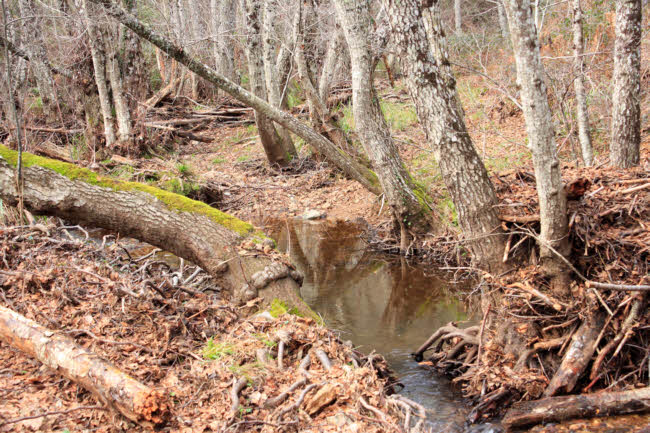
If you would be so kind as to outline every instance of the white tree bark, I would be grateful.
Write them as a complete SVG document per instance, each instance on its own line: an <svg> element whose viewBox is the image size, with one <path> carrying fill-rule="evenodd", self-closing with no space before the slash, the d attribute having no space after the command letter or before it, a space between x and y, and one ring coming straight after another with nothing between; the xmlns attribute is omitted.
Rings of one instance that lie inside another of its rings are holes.
<svg viewBox="0 0 650 433"><path fill-rule="evenodd" d="M246 12L245 10L246 26L248 31L247 36L246 52L248 60L248 68L251 92L256 96L267 101L267 92L264 75L263 52L261 30L262 9L260 0L245 0ZM285 166L289 163L290 157L288 151L285 147L272 122L267 116L256 110L255 117L258 132L265 152L270 164L274 165Z"/></svg>
<svg viewBox="0 0 650 433"><path fill-rule="evenodd" d="M120 65L116 48L117 46L117 41L115 37L105 39L106 46L107 61L106 66L111 87L117 122L118 136L119 141L126 144L132 140L131 117L129 108L124 89ZM112 36L117 36L117 31L108 31L107 33Z"/></svg>
<svg viewBox="0 0 650 433"><path fill-rule="evenodd" d="M234 0L219 0L219 12L218 41L217 45L218 55L216 66L216 71L228 79L236 83L239 82L237 74L235 70L234 57L234 48L233 41L235 28L236 8Z"/></svg>
<svg viewBox="0 0 650 433"><path fill-rule="evenodd" d="M581 0L573 0L573 47L575 75L574 86L576 97L576 114L578 125L578 133L582 156L585 166L591 166L593 163L593 154L587 105L584 83L584 48L582 22L582 17Z"/></svg>
<svg viewBox="0 0 650 433"><path fill-rule="evenodd" d="M509 40L509 33L507 16L505 10L504 4L502 3L506 0L496 0L499 24L502 36L504 38Z"/></svg>
<svg viewBox="0 0 650 433"><path fill-rule="evenodd" d="M457 34L463 33L462 32L462 0L454 0L454 16L455 30Z"/></svg>
<svg viewBox="0 0 650 433"><path fill-rule="evenodd" d="M551 112L548 102L546 85L544 81L544 74L540 56L540 46L529 0L506 0L506 7L517 68L517 80L521 90L521 97L529 144L532 151L540 209L541 233L540 256L545 262L547 270L554 275L564 268L563 263L551 250L550 246L564 256L571 250L568 240L568 226L566 204L566 196L561 178L561 172L556 150L555 135Z"/></svg>
<svg viewBox="0 0 650 433"><path fill-rule="evenodd" d="M642 12L641 0L616 0L616 7L614 67L613 80L614 87L612 101L613 107L611 133L610 156L611 164L617 167L628 168L639 164L640 158L640 100L641 96L640 77L640 51Z"/></svg>
<svg viewBox="0 0 650 433"><path fill-rule="evenodd" d="M423 198L419 199L413 191L414 185L396 146L382 112L373 85L374 64L370 41L371 21L368 0L335 0L337 14L344 32L351 58L353 99L353 111L356 131L375 171L378 176L388 204L391 208L395 219L401 227L404 225L419 232L423 232L430 228L431 219L431 211L425 203Z"/></svg>
<svg viewBox="0 0 650 433"><path fill-rule="evenodd" d="M101 33L93 20L93 15L88 9L88 5L87 0L77 0L81 2L81 7L86 23L95 77L103 120L106 145L110 147L114 145L116 141L116 137L114 127L114 121L107 83L106 72L106 57L103 48L104 45Z"/></svg>
<svg viewBox="0 0 650 433"><path fill-rule="evenodd" d="M484 166L473 145L467 130L455 96L455 82L445 79L439 63L433 56L432 49L427 38L420 2L416 0L383 0L393 32L393 36L402 58L402 64L408 90L415 103L418 116L439 166L442 177L457 211L459 224L467 238L475 261L484 267L496 270L503 266L502 259L505 242L500 229L500 221L496 210L497 198Z"/></svg>
<svg viewBox="0 0 650 433"><path fill-rule="evenodd" d="M341 63L342 52L343 48L344 36L338 23L337 23L332 37L328 45L318 84L318 93L321 100L326 104L330 91L334 77L338 71L338 67Z"/></svg>
<svg viewBox="0 0 650 433"><path fill-rule="evenodd" d="M276 52L278 37L274 23L276 19L275 12L279 6L276 0L266 0L264 4L262 22L262 33L261 37L262 41L263 61L264 76L267 93L267 99L270 104L277 108L281 108L283 99L281 85L281 74L276 63ZM282 142L283 147L289 155L293 156L298 155L288 130L280 126L276 125L276 130Z"/></svg>

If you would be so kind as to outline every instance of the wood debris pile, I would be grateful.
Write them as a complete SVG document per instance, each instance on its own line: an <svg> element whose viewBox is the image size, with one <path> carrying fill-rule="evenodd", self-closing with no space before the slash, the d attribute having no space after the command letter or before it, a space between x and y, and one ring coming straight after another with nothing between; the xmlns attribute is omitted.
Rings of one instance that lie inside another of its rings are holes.
<svg viewBox="0 0 650 433"><path fill-rule="evenodd" d="M390 396L392 380L384 359L374 353L366 357L338 339L336 334L309 319L288 314L282 303L272 304L268 311L245 317L244 310L255 309L255 301L240 309L221 299L220 288L200 269L172 262L155 249L132 246L109 235L88 239L83 229L50 223L0 227L0 311L12 311L50 330L44 332L48 339L66 338L82 351L99 355L147 389L154 389L162 405L147 409L158 411L150 419L167 431L195 432L214 431L335 431L364 432L398 430L408 417L406 432L423 426L423 407L399 396ZM0 339L0 431L64 430L143 431L147 429L111 410L100 398Z"/></svg>
<svg viewBox="0 0 650 433"><path fill-rule="evenodd" d="M461 329L452 323L440 329L415 354L422 360L426 350L434 349L424 362L457 377L466 395L476 401L471 420L500 413L513 403L548 398L527 406L527 410L508 412L504 424L511 427L536 422L524 416L534 411L538 402L544 420L561 419L567 412L554 412L562 403L551 398L564 394L590 394L602 390L609 392L627 390L629 401L647 401L648 387L650 351L650 316L646 315L648 286L650 282L650 179L646 170L640 168L622 171L609 168L569 168L563 169L567 181L568 212L572 250L569 260L574 267L570 285L563 290L553 290L537 265L536 235L539 231L539 216L533 171L517 170L496 176L497 191L500 197L503 227L509 237L506 257L529 264L497 277L487 275L480 289L484 315L479 325ZM613 409L596 394L588 403L589 411L579 413L594 416L625 409L624 405Z"/></svg>

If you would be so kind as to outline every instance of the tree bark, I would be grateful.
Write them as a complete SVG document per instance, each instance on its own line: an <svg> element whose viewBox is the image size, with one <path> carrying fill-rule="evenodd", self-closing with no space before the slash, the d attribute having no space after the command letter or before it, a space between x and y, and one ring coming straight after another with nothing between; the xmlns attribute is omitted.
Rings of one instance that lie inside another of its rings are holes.
<svg viewBox="0 0 650 433"><path fill-rule="evenodd" d="M508 21L506 13L504 6L504 0L496 0L497 4L497 9L499 24L501 32L503 38L509 40L509 36Z"/></svg>
<svg viewBox="0 0 650 433"><path fill-rule="evenodd" d="M497 269L503 266L502 259L505 243L495 206L498 202L496 195L485 168L469 136L455 96L455 81L445 79L439 63L433 56L426 32L421 9L418 0L383 0L393 31L393 37L399 49L408 90L415 103L417 113L441 172L443 179L458 213L459 224L469 242L469 246L475 261L486 268Z"/></svg>
<svg viewBox="0 0 650 433"><path fill-rule="evenodd" d="M86 23L93 66L103 120L106 145L110 147L115 144L116 138L114 127L114 122L107 84L106 75L106 61L101 34L92 20L90 11L88 9L88 5L87 0L80 0L83 13Z"/></svg>
<svg viewBox="0 0 650 433"><path fill-rule="evenodd" d="M264 255L248 254L240 256L237 248L243 241L263 242L266 237L251 225L200 202L146 185L102 177L88 170L69 164L23 153L24 167L24 185L23 198L25 207L34 213L57 216L78 223L112 230L154 245L194 263L215 277L220 285L229 290L237 301L245 301L259 295L267 301L277 298L291 303L305 313L310 311L295 293L298 287L287 266ZM0 199L11 205L17 204L18 194L13 166L18 154L0 145Z"/></svg>
<svg viewBox="0 0 650 433"><path fill-rule="evenodd" d="M274 13L278 6L278 2L269 0L264 2L264 7L262 21L262 35L261 35L263 51L263 68L268 102L273 106L281 109L283 100L280 84L284 81L276 63L276 45L275 41L276 35L274 23L276 18ZM277 132L282 142L283 147L290 157L295 157L297 152L288 130L280 126L276 126Z"/></svg>
<svg viewBox="0 0 650 433"><path fill-rule="evenodd" d="M617 392L606 392L573 396L551 397L538 400L515 403L512 408L508 410L502 422L507 429L522 427L535 424L563 421L573 418L583 418L618 415L650 411L650 387Z"/></svg>
<svg viewBox="0 0 650 433"><path fill-rule="evenodd" d="M641 0L616 0L616 11L614 61L613 83L614 87L612 101L613 110L612 117L610 152L611 165L621 168L628 168L638 165L640 160L640 133L641 121L640 100L641 96L640 77L640 52L642 5Z"/></svg>
<svg viewBox="0 0 650 433"><path fill-rule="evenodd" d="M454 14L455 32L458 34L462 33L462 0L454 0Z"/></svg>
<svg viewBox="0 0 650 433"><path fill-rule="evenodd" d="M116 5L110 0L89 0L105 7L106 12L111 16L132 30L141 37L147 40L214 85L225 91L243 103L261 112L305 140L307 144L311 145L324 155L347 175L361 183L365 188L377 194L381 191L375 174L343 152L327 139L289 114L273 107L260 98L242 88L202 63L188 55L184 50L158 34Z"/></svg>
<svg viewBox="0 0 650 433"><path fill-rule="evenodd" d="M585 166L591 166L593 163L593 154L588 113L584 84L584 45L583 38L582 17L581 0L573 0L573 48L575 73L574 86L576 97L576 114L578 125L578 133L582 156Z"/></svg>
<svg viewBox="0 0 650 433"><path fill-rule="evenodd" d="M565 266L562 260L553 253L551 248L566 256L570 251L568 236L568 225L566 205L566 195L561 178L561 172L556 150L555 135L541 60L539 42L532 14L531 3L526 0L505 0L506 7L516 61L518 82L521 89L521 97L530 149L532 150L540 210L541 229L540 256L548 273L555 276L565 273Z"/></svg>
<svg viewBox="0 0 650 433"><path fill-rule="evenodd" d="M106 40L107 64L107 68L108 76L111 87L116 116L117 121L118 137L119 141L123 143L128 143L132 141L132 134L130 110L125 95L120 65L116 48L117 40ZM114 36L116 32L108 32Z"/></svg>
<svg viewBox="0 0 650 433"><path fill-rule="evenodd" d="M227 79L236 83L239 81L235 70L234 59L233 34L235 30L235 24L236 10L234 0L218 0L219 4L218 8L220 21L218 25L216 51L216 70Z"/></svg>
<svg viewBox="0 0 650 433"><path fill-rule="evenodd" d="M318 85L318 93L321 100L327 105L327 101L334 77L338 70L338 66L340 63L341 52L343 48L344 36L338 23L337 23L335 27L333 36L328 45L319 80Z"/></svg>
<svg viewBox="0 0 650 433"><path fill-rule="evenodd" d="M0 339L12 347L22 351L89 391L102 403L114 409L129 419L144 426L159 426L165 424L170 416L170 406L164 393L145 386L95 354L75 344L73 340L48 329L7 308L0 306Z"/></svg>
<svg viewBox="0 0 650 433"><path fill-rule="evenodd" d="M247 53L250 88L252 93L263 100L267 100L267 89L265 84L261 25L262 15L262 8L260 0L245 0L246 10L245 9L246 26L248 31L246 49ZM271 165L286 166L290 160L289 150L277 132L273 123L266 115L256 110L255 117L259 135L268 160ZM271 107L276 105L270 100Z"/></svg>
<svg viewBox="0 0 650 433"><path fill-rule="evenodd" d="M373 84L373 74L374 66L370 43L371 19L368 0L335 0L336 10L344 32L351 58L353 99L353 111L356 129L366 153L370 160L373 168L377 174L387 201L393 212L393 217L399 226L405 225L416 232L427 232L431 227L431 211L424 199L425 192L420 190L420 199L414 191L416 188L403 162L381 110Z"/></svg>

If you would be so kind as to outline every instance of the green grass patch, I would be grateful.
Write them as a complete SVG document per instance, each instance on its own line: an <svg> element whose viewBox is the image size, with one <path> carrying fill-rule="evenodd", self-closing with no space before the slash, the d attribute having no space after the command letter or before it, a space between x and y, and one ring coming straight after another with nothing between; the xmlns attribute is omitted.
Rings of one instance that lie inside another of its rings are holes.
<svg viewBox="0 0 650 433"><path fill-rule="evenodd" d="M218 360L231 355L235 354L235 346L225 343L215 343L214 339L210 338L205 345L202 350L202 354L205 359L212 360Z"/></svg>
<svg viewBox="0 0 650 433"><path fill-rule="evenodd" d="M397 103L386 101L381 101L380 106L386 120L391 129L395 131L403 131L412 126L418 123L418 119L415 109L411 104L403 103Z"/></svg>
<svg viewBox="0 0 650 433"><path fill-rule="evenodd" d="M217 165L226 162L226 159L221 157L217 157L212 160L212 163Z"/></svg>

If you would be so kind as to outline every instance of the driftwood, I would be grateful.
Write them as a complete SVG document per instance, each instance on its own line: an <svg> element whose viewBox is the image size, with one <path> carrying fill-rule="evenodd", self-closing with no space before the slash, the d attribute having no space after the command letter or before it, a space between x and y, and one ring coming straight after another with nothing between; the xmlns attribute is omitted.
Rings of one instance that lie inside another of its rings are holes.
<svg viewBox="0 0 650 433"><path fill-rule="evenodd" d="M540 400L516 403L506 414L502 422L505 427L510 428L521 427L538 423L560 421L572 418L617 415L650 411L650 388L646 387L627 391L599 393L545 398Z"/></svg>
<svg viewBox="0 0 650 433"><path fill-rule="evenodd" d="M113 408L129 419L143 425L162 425L169 419L169 405L164 392L147 387L91 352L77 345L68 337L53 332L7 308L0 306L0 339L9 345L26 353L91 392L103 403Z"/></svg>

